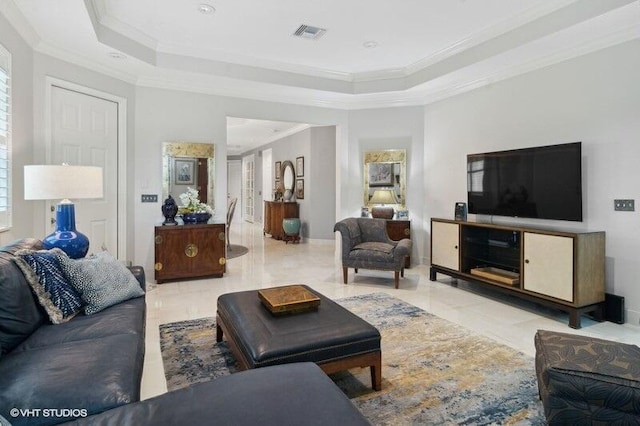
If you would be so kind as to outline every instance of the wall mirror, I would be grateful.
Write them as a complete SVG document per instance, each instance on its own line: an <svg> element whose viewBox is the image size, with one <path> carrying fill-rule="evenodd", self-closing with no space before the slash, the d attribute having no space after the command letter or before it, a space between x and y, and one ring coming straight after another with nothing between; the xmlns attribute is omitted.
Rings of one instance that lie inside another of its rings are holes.
<svg viewBox="0 0 640 426"><path fill-rule="evenodd" d="M162 154L163 168L163 201L170 195L175 199L177 206L182 205L179 196L186 191L188 187L198 189L200 201L207 204L214 209L214 145L205 143L181 142L164 142Z"/></svg>
<svg viewBox="0 0 640 426"><path fill-rule="evenodd" d="M285 201L291 201L294 192L295 176L294 167L291 161L287 161L282 162L282 166L281 175L283 180L283 184L284 194L283 196Z"/></svg>
<svg viewBox="0 0 640 426"><path fill-rule="evenodd" d="M387 205L402 209L406 208L406 150L383 150L365 152L364 159L364 207L371 207L376 204L371 202L372 198L377 190L384 190L385 195L392 196Z"/></svg>

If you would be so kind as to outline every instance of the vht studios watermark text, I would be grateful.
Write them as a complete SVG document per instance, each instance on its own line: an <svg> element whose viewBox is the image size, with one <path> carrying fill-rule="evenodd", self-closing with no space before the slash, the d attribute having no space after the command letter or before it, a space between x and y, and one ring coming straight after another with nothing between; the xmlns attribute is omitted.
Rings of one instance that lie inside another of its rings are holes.
<svg viewBox="0 0 640 426"><path fill-rule="evenodd" d="M39 417L54 418L71 418L86 417L88 414L87 409L67 408L31 408L27 409L23 408L11 408L10 413L11 417L15 418L20 417L28 417L35 418Z"/></svg>

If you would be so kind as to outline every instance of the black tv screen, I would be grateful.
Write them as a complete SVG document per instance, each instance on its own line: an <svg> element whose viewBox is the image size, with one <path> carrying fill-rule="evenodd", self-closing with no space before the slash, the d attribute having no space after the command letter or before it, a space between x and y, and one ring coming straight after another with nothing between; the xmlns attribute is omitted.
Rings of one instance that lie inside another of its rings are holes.
<svg viewBox="0 0 640 426"><path fill-rule="evenodd" d="M573 221L582 221L581 142L467 155L467 180L469 213L475 214Z"/></svg>

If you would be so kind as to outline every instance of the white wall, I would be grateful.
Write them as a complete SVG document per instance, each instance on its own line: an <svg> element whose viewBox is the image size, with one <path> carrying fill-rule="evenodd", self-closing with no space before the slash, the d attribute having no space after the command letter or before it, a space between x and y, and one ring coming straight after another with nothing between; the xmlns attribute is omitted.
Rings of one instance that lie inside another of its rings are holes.
<svg viewBox="0 0 640 426"><path fill-rule="evenodd" d="M23 169L24 165L32 164L33 148L33 54L29 46L20 38L18 34L8 23L2 14L0 14L0 42L11 54L12 116L11 127L12 146L11 153L12 163L11 180L13 188L12 198L13 220L13 228L0 234L0 244L6 244L26 235L31 236L34 219L33 213L35 201L24 201L24 192Z"/></svg>
<svg viewBox="0 0 640 426"><path fill-rule="evenodd" d="M342 217L359 216L363 205L364 165L363 153L370 150L393 149L405 149L407 153L407 207L411 224L411 237L413 241L412 264L429 262L425 251L429 241L425 240L426 230L423 219L424 203L423 161L424 155L424 107L402 107L381 109L353 111L349 113L349 126L348 155L342 164L344 176L348 176L346 189L347 201Z"/></svg>
<svg viewBox="0 0 640 426"><path fill-rule="evenodd" d="M140 87L136 92L135 131L135 157L137 161L134 175L135 185L133 197L138 201L141 193L162 193L161 145L166 141L182 141L211 142L215 144L215 220L225 222L227 185L226 166L227 159L226 142L226 117L230 116L316 124L339 125L346 129L346 113L342 111L320 108L248 100L168 90ZM154 226L162 222L162 216L159 204L145 204L137 203L135 214L135 263L143 265L149 274L149 278L153 280L154 249L153 244ZM256 182L257 188L261 188L261 172L257 169ZM273 161L280 161L274 150ZM289 159L295 163L295 156ZM256 166L262 166L257 161Z"/></svg>
<svg viewBox="0 0 640 426"><path fill-rule="evenodd" d="M433 217L453 218L453 203L466 199L466 154L480 152L579 141L583 142L583 169L584 223L554 221L502 219L504 223L521 223L537 225L550 225L561 229L606 231L606 291L625 297L629 323L640 323L640 293L638 286L640 243L639 204L634 212L614 212L613 205L614 198L640 199L640 85L637 80L640 73L640 41L633 41L487 87L425 107L424 172L425 221Z"/></svg>

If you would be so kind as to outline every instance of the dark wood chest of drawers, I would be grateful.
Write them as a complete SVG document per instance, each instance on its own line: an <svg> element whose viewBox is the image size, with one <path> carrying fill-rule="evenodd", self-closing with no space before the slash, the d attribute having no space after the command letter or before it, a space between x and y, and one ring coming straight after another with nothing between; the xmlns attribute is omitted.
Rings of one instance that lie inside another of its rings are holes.
<svg viewBox="0 0 640 426"><path fill-rule="evenodd" d="M283 219L288 218L299 218L299 206L297 202L265 201L264 222L264 229L263 227L264 234L270 234L274 239L282 240L284 236L283 223Z"/></svg>
<svg viewBox="0 0 640 426"><path fill-rule="evenodd" d="M391 240L398 241L405 238L411 239L410 224L410 220L387 220L387 233ZM409 268L411 264L411 259L409 255L405 262L405 267Z"/></svg>
<svg viewBox="0 0 640 426"><path fill-rule="evenodd" d="M226 247L225 224L195 224L191 225L165 226L156 226L154 243L155 247L155 278L158 283L174 280L193 278L199 278L212 276L221 277L225 271L226 257Z"/></svg>

